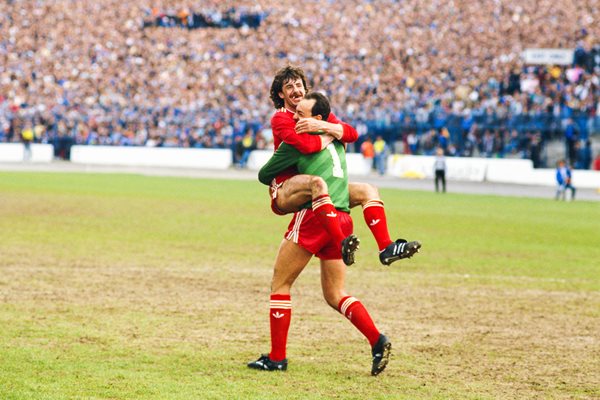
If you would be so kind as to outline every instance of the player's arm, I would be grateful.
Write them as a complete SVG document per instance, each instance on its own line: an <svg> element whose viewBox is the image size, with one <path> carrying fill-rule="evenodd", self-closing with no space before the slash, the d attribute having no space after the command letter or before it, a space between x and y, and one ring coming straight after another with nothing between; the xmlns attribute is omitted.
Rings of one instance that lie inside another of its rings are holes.
<svg viewBox="0 0 600 400"><path fill-rule="evenodd" d="M356 141L358 137L357 131L352 126L341 121L331 112L327 120L327 121L312 119L303 119L297 122L294 130L298 133L311 133L326 134L345 143L352 143Z"/></svg>
<svg viewBox="0 0 600 400"><path fill-rule="evenodd" d="M277 135L283 142L295 147L301 154L309 154L317 152L327 146L323 144L323 139L318 135L298 134L294 128L294 124L287 116L276 113L271 120L271 126L274 135Z"/></svg>
<svg viewBox="0 0 600 400"><path fill-rule="evenodd" d="M279 147L265 165L259 170L258 178L260 182L266 185L270 185L272 180L280 173L290 167L296 165L301 154L296 148L284 142Z"/></svg>
<svg viewBox="0 0 600 400"><path fill-rule="evenodd" d="M336 117L334 113L330 113L327 121L332 124L337 124L341 125L342 129L342 136L337 139L344 143L351 143L355 142L358 138L358 133L355 128L348 124L340 120Z"/></svg>

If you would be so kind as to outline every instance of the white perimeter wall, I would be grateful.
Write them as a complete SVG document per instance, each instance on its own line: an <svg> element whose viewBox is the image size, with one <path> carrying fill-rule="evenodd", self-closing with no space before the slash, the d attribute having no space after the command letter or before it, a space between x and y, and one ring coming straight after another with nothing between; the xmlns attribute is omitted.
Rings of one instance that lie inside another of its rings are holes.
<svg viewBox="0 0 600 400"><path fill-rule="evenodd" d="M556 186L555 169L534 169L531 160L514 159L468 158L446 157L448 180L484 181L500 183L506 183L530 185ZM434 157L428 156L409 156L393 155L388 161L388 175L409 178L425 178L432 179L434 174ZM573 170L573 186L578 187L595 189L600 187L600 172L587 170Z"/></svg>
<svg viewBox="0 0 600 400"><path fill-rule="evenodd" d="M81 164L139 166L210 169L229 169L232 165L232 151L227 149L197 149L96 146L72 146L71 151L71 162ZM518 184L555 186L555 169L534 169L531 160L447 157L447 179L480 182L514 183ZM403 178L422 179L432 179L434 174L433 167L435 157L427 156L393 155L388 158L387 175ZM573 183L576 187L596 189L600 187L600 171L574 170L573 175ZM372 173L370 165L360 154L350 152L347 156L348 171L350 175L364 176ZM19 143L0 144L0 162L22 162L24 157L24 146ZM51 162L53 158L53 146L45 144L32 144L32 162ZM272 154L272 150L257 150L252 152L248 162L248 168L257 171L263 166Z"/></svg>
<svg viewBox="0 0 600 400"><path fill-rule="evenodd" d="M178 167L208 169L228 169L232 164L232 150L224 149L169 148L157 147L93 146L81 146L77 145L71 147L71 162L79 164L108 165L164 167Z"/></svg>
<svg viewBox="0 0 600 400"><path fill-rule="evenodd" d="M24 145L21 143L2 143L0 146L0 162L20 162L24 160ZM53 155L54 150L53 146L48 144L31 144L31 159L28 161L38 163L51 162L53 159L54 153Z"/></svg>
<svg viewBox="0 0 600 400"><path fill-rule="evenodd" d="M555 169L534 169L531 160L446 157L447 180L482 182L511 183L530 185L556 186ZM434 156L391 155L388 159L387 175L401 178L422 179L433 179L434 173ZM574 170L573 175L573 183L576 187L596 189L600 187L600 171ZM366 175L372 173L369 165L360 153L348 153L347 158L348 171L350 175ZM249 160L248 167L253 170L258 170L271 157L272 151L262 150L252 152Z"/></svg>

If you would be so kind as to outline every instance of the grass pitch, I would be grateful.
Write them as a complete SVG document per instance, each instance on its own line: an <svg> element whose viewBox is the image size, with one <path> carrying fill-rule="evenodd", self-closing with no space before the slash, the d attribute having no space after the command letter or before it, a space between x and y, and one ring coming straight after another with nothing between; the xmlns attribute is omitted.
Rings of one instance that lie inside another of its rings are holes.
<svg viewBox="0 0 600 400"><path fill-rule="evenodd" d="M389 367L380 377L371 378L369 345L347 321L323 303L316 261L309 264L291 294L294 307L288 350L288 373L263 373L247 369L245 364L269 349L268 300L272 262L290 217L277 217L270 213L266 188L257 182L148 177L131 175L0 173L0 399L512 399L516 398L589 399L600 397L600 207L593 203L382 190L392 235L423 241L423 251L415 257L386 267L378 264L375 245L358 209L352 213L362 243L357 262L348 272L347 289L367 306L379 327L390 337L395 347Z"/></svg>

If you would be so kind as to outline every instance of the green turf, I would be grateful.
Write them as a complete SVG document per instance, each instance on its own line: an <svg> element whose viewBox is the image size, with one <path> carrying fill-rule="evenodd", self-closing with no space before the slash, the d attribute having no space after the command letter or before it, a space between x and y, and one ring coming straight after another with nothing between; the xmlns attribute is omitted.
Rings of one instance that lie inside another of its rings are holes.
<svg viewBox="0 0 600 400"><path fill-rule="evenodd" d="M412 259L385 268L377 262L375 245L358 209L351 212L362 243L357 264L349 270L347 287L367 304L379 325L394 339L394 357L387 371L378 378L369 377L369 355L364 340L343 318L325 306L319 292L318 269L314 261L300 278L293 293L294 315L289 344L290 369L286 374L249 371L244 364L268 349L268 288L273 260L289 218L270 214L266 187L251 181L223 181L114 174L0 173L0 399L422 399L593 398L600 395L598 334L600 326L600 208L598 203L582 202L563 203L552 200L381 190L392 234L423 241L423 251Z"/></svg>

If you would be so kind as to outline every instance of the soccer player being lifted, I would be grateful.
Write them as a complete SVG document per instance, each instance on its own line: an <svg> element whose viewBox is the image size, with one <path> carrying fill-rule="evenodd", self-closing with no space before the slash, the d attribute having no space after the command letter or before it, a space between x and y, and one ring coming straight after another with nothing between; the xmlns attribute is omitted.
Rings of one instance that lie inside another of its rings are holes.
<svg viewBox="0 0 600 400"><path fill-rule="evenodd" d="M372 358L371 375L377 375L384 370L388 362L392 343L378 330L364 305L357 299L347 294L344 287L346 268L339 251L339 244L323 227L317 218L315 208L309 201L294 216L281 243L275 262L271 286L270 311L271 350L269 354L263 354L259 359L248 364L250 368L268 371L287 370L286 346L291 317L291 287L314 254L320 259L321 277L323 296L328 304L347 318L364 335L371 345ZM259 172L259 180L267 186L282 171L294 165L301 174L319 176L326 184L329 189L330 200L335 210L333 219L337 220L343 235L350 236L353 230L353 224L349 212L348 178L344 145L336 139L322 151L305 155L291 145L282 143L269 161ZM301 121L305 118L316 118L326 120L330 112L329 100L320 93L308 93L297 105L294 117Z"/></svg>
<svg viewBox="0 0 600 400"><path fill-rule="evenodd" d="M296 121L294 117L299 103L304 97L307 91L306 77L302 68L287 66L278 71L273 80L270 91L270 97L277 110L271 120L275 151L283 142L293 146L302 154L312 154L326 148L335 139L345 143L355 142L358 135L353 127L337 119L332 112L324 119L306 118ZM354 264L354 252L358 249L359 241L354 235L344 235L337 220L333 218L335 210L328 192L327 186L321 177L310 174L298 174L297 167L293 166L281 172L270 182L271 207L274 213L281 215L298 211L305 204L311 201L315 216L337 244L343 260L346 265ZM364 218L378 245L380 262L385 265L404 258L409 258L419 251L421 244L417 241L409 242L405 239L391 240L388 229L384 206L377 189L372 185L364 183L349 183L349 208L362 205ZM308 133L321 132L317 135Z"/></svg>

